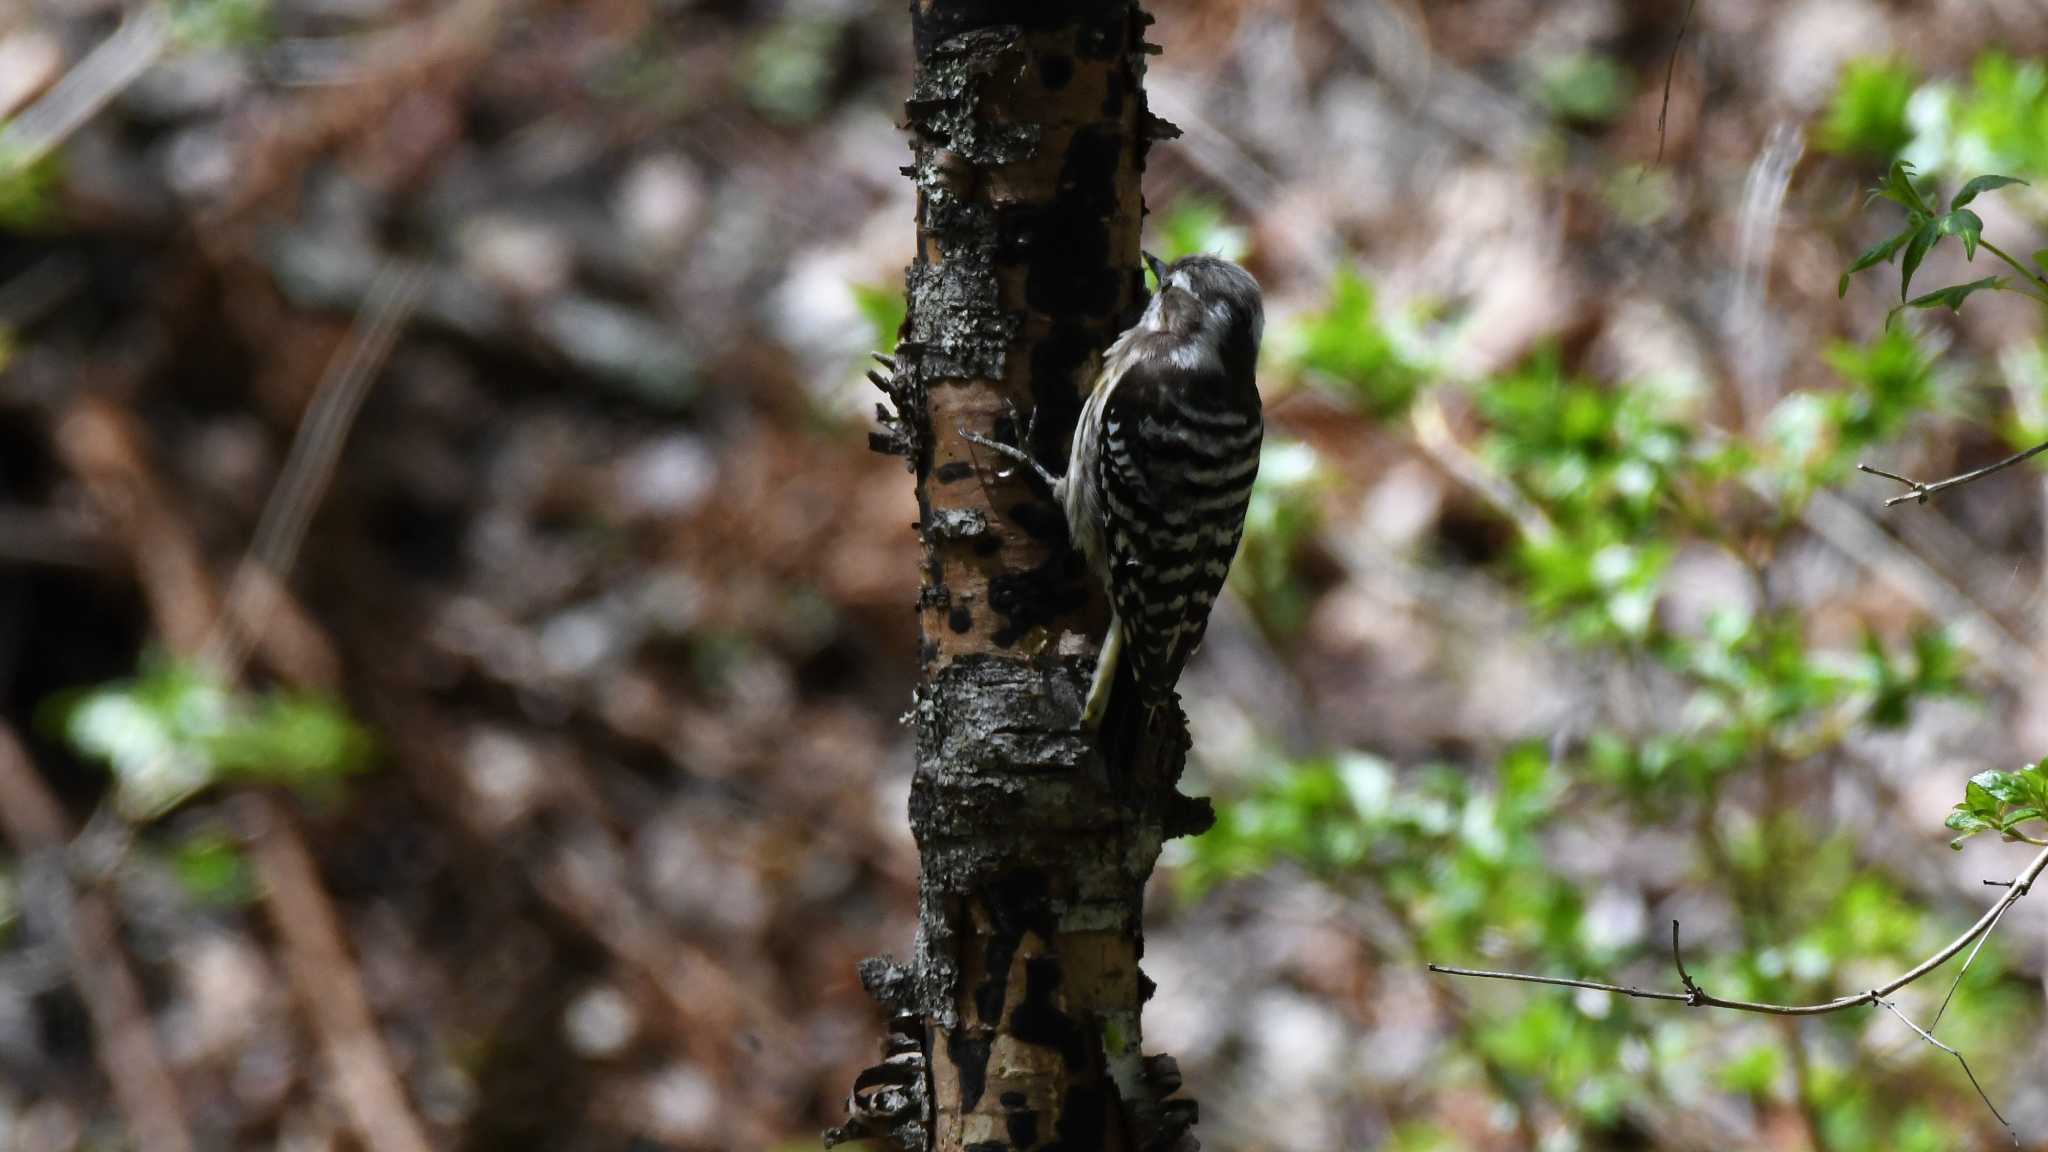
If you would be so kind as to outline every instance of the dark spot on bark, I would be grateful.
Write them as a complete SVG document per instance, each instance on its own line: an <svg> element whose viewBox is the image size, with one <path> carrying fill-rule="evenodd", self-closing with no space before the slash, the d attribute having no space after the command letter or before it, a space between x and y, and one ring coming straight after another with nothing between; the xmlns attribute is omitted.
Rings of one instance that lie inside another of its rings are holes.
<svg viewBox="0 0 2048 1152"><path fill-rule="evenodd" d="M1086 1065L1088 1055L1084 1030L1058 1005L1058 993L1064 977L1058 958L1051 956L1032 956L1025 960L1025 994L1012 1015L1012 1034L1019 1040L1058 1051L1068 1068L1079 1069Z"/></svg>
<svg viewBox="0 0 2048 1152"><path fill-rule="evenodd" d="M1109 221L1118 211L1118 179L1129 141L1117 125L1095 124L1077 130L1062 166L1060 181L1063 194L1051 205L1009 211L1008 249L998 248L1002 255L1027 257L1026 302L1030 307L1058 319L1097 320L1116 311L1127 270L1114 267L1109 250Z"/></svg>
<svg viewBox="0 0 2048 1152"><path fill-rule="evenodd" d="M1027 1107L1027 1098L1022 1092L1010 1091L1001 1094L998 1101L1007 1109L1018 1109Z"/></svg>
<svg viewBox="0 0 2048 1152"><path fill-rule="evenodd" d="M1080 28L1076 39L1078 55L1084 58L1101 59L1121 52L1125 39L1122 26L1123 5L1100 4L1101 11L1110 15L1112 19Z"/></svg>
<svg viewBox="0 0 2048 1152"><path fill-rule="evenodd" d="M1025 934L1033 931L1049 943L1056 931L1056 918L1050 906L1047 880L1043 873L1033 869L1020 869L1000 874L985 887L981 896L991 924L985 955L985 977L974 993L978 1017L991 1025L999 1020L1007 995L1009 968Z"/></svg>
<svg viewBox="0 0 2048 1152"><path fill-rule="evenodd" d="M1062 56L1047 56L1041 58L1039 67L1041 83L1049 90L1057 91L1065 88L1071 80L1074 73L1074 65L1072 59Z"/></svg>
<svg viewBox="0 0 2048 1152"><path fill-rule="evenodd" d="M919 654L921 665L929 665L937 659L939 651L936 641L926 638L920 643Z"/></svg>
<svg viewBox="0 0 2048 1152"><path fill-rule="evenodd" d="M1078 558L1071 550L1063 550L1029 570L1002 572L992 578L988 594L988 605L1004 618L1004 623L991 639L1001 648L1011 648L1034 628L1047 625L1061 617L1081 610L1087 605L1088 594Z"/></svg>
<svg viewBox="0 0 2048 1152"><path fill-rule="evenodd" d="M928 583L920 588L918 605L921 610L937 607L945 607L951 603L950 588L942 583Z"/></svg>
<svg viewBox="0 0 2048 1152"><path fill-rule="evenodd" d="M975 470L970 463L963 461L952 461L940 466L934 470L933 475L940 483L952 483L972 477Z"/></svg>
<svg viewBox="0 0 2048 1152"><path fill-rule="evenodd" d="M972 548L975 555L982 557L992 556L1001 550L1001 540L992 533L986 533L975 538Z"/></svg>
<svg viewBox="0 0 2048 1152"><path fill-rule="evenodd" d="M1037 1145L1038 1133L1038 1116L1023 1105L1008 1105L1007 1093L1005 1103L1012 1109L1006 1117L1006 1132L1012 1145L1020 1152L1025 1152Z"/></svg>
<svg viewBox="0 0 2048 1152"><path fill-rule="evenodd" d="M1085 392L1094 381L1082 378L1099 347L1094 327L1069 319L1058 321L1033 350L1031 364L1032 398L1037 416L1035 452L1045 459L1049 445L1056 451L1070 444Z"/></svg>
<svg viewBox="0 0 2048 1152"><path fill-rule="evenodd" d="M1067 527L1063 511L1050 501L1025 501L1006 509L1006 515L1021 526L1032 539L1042 542L1054 542L1066 540Z"/></svg>
<svg viewBox="0 0 2048 1152"><path fill-rule="evenodd" d="M984 896L992 922L1001 931L1014 932L1020 936L1025 932L1034 932L1049 943L1055 932L1058 921L1051 906L1050 883L1044 872L1034 868L1016 868L1003 873L988 883Z"/></svg>
<svg viewBox="0 0 2048 1152"><path fill-rule="evenodd" d="M1099 1081L1075 1085L1069 1092L1056 1126L1057 1141L1043 1152L1079 1152L1101 1148L1109 1119L1110 1097Z"/></svg>
<svg viewBox="0 0 2048 1152"><path fill-rule="evenodd" d="M956 634L963 634L971 630L973 623L973 617L971 611L963 605L954 605L948 615L948 626Z"/></svg>
<svg viewBox="0 0 2048 1152"><path fill-rule="evenodd" d="M1124 76L1121 70L1112 70L1108 76L1102 110L1102 114L1105 119L1119 119L1122 114L1126 98Z"/></svg>
<svg viewBox="0 0 2048 1152"><path fill-rule="evenodd" d="M985 1089L987 1065L991 1055L993 1028L978 1036L963 1027L953 1030L946 1038L948 1057L955 1068L960 1082L960 1103L963 1110L972 1110L979 1101Z"/></svg>

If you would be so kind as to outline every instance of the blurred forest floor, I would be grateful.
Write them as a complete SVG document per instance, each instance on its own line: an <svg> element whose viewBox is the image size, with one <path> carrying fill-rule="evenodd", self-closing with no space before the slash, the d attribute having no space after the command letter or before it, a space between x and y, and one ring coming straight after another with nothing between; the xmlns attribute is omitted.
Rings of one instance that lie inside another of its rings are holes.
<svg viewBox="0 0 2048 1152"><path fill-rule="evenodd" d="M898 118L911 64L903 12L860 0L175 0L17 0L0 7L0 716L24 747L0 747L0 1149L811 1148L882 1035L854 964L911 945L917 862L907 828L917 509L902 464L867 451L866 351L892 342L913 224ZM2047 727L2043 480L2018 470L1925 506L1880 507L1896 488L1848 469L1857 458L1929 478L1987 461L2048 426L2037 316L2009 299L1886 323L1885 287L1836 277L1890 223L1861 196L1901 151L1949 187L1982 169L2048 181L2048 9L2031 0L1700 0L1655 0L1161 0L1149 81L1154 109L1184 129L1146 173L1156 250L1240 254L1268 288L1270 448L1244 556L1184 693L1196 736L1193 786L1219 797L1218 831L1171 849L1154 894L1148 1045L1179 1056L1211 1149L1964 1148L2007 1139L1951 1062L1878 1013L1796 1025L1429 979L1422 960L1670 982L1664 923L1683 917L1689 958L1714 990L1826 995L1870 987L1976 917L2017 846L1947 847L1942 820L1972 773L2038 756ZM2027 1146L2048 1147L2041 906L2020 904L1943 1024ZM2048 201L2027 188L1976 205L2006 248L2038 249ZM1926 287L1963 277L1944 249ZM153 1026L155 1060L119 1036Z"/></svg>

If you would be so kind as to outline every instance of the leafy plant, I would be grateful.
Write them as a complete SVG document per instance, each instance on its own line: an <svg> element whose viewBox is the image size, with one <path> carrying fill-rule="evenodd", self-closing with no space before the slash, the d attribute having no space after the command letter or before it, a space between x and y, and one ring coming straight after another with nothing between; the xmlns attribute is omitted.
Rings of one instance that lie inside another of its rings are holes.
<svg viewBox="0 0 2048 1152"><path fill-rule="evenodd" d="M58 172L55 156L46 155L30 160L14 152L11 147L0 146L0 232L33 232L47 227L55 215Z"/></svg>
<svg viewBox="0 0 2048 1152"><path fill-rule="evenodd" d="M1472 763L1400 765L1360 748L1332 747L1285 760L1220 805L1217 828L1190 846L1179 878L1196 890L1286 862L1363 899L1395 924L1390 958L1521 960L1544 974L1656 972L1637 986L1670 985L1670 938L1643 921L1657 896L1628 880L1597 915L1604 877L1558 877L1557 860L1595 828L1629 825L1643 852L1687 860L1679 885L1726 903L1720 947L1686 951L1690 972L1717 995L1778 1003L1825 1001L1863 983L1865 968L1905 972L1955 937L1955 917L1927 909L1813 810L1817 782L1860 755L1861 733L1903 727L1928 700L1967 693L1967 666L1950 630L1936 623L1826 622L1784 600L1771 561L1802 539L1813 495L1841 482L1860 455L1901 435L1955 392L1928 339L1908 325L1890 324L1865 343L1835 343L1823 353L1841 386L1786 395L1753 430L1712 428L1696 395L1668 382L1595 380L1546 351L1460 390L1475 469L1511 488L1515 542L1494 574L1533 619L1574 639L1579 651L1637 687L1641 703L1577 716L1555 739L1479 754ZM1845 1012L1781 1031L1742 1017L1649 1015L1633 1000L1473 990L1447 1056L1481 1080L1472 1091L1564 1113L1583 1142L1644 1095L1694 1098L1713 1087L1801 1115L1826 1146L1932 1149L1956 1145L1955 1106L1976 1092L1960 1074L1947 1081L1956 1093L1901 1107L1860 1055L1870 1016ZM1961 181L1946 201L1906 163L1893 163L1873 197L1906 218L1848 274L1887 264L1900 270L1899 309L1961 308L1982 291L2014 291L2048 300L2042 267L2017 260L1986 235L1978 200L2021 181L1992 173ZM1281 344L1279 359L1375 416L1399 411L1429 372L1378 317L1367 282L1347 270ZM1847 70L1823 140L1839 150L1888 155L1907 143L1913 79L1899 64L1869 62ZM1949 822L1954 832L2048 841L2048 789L2038 767L1977 777ZM1987 945L1942 1026L1948 1044L2037 1026L2039 1013L2018 981L2003 978L1995 944ZM1911 289L1928 255L1948 241L2001 262L2002 275ZM1714 606L1675 596L1674 572L1712 570Z"/></svg>
<svg viewBox="0 0 2048 1152"><path fill-rule="evenodd" d="M266 780L317 789L331 786L338 777L361 769L369 758L369 737L337 703L308 695L278 692L258 694L233 691L194 665L150 657L135 680L102 685L58 707L62 735L81 754L108 764L115 776L117 806L132 819L152 819L223 779Z"/></svg>
<svg viewBox="0 0 2048 1152"><path fill-rule="evenodd" d="M1233 223L1220 204L1204 197L1184 195L1177 198L1167 211L1154 217L1155 232L1150 251L1168 262L1185 255L1206 253L1240 261L1250 245L1246 231Z"/></svg>
<svg viewBox="0 0 2048 1152"><path fill-rule="evenodd" d="M1966 182L1944 209L1938 197L1931 200L1914 184L1912 165L1894 160L1883 183L1871 190L1871 198L1887 200L1906 209L1905 227L1862 253L1840 277L1837 295L1845 295L1853 275L1900 257L1900 305L1894 309L1943 307L1958 311L1968 297L1979 291L2011 290L2048 305L2048 282L2038 268L2030 268L1982 237L1983 220L1967 207L1983 192L2025 183L2017 178L1992 174L1979 175ZM1928 253L1949 237L1961 241L1967 261L1973 262L1980 246L2020 274L2018 284L1996 276L1941 288L1915 297L1909 296L1912 279Z"/></svg>
<svg viewBox="0 0 2048 1152"><path fill-rule="evenodd" d="M1913 70L1903 62L1892 58L1863 58L1850 61L1844 68L1817 133L1819 146L1829 151L1890 158L1911 141L1914 134L1906 115L1918 80Z"/></svg>
<svg viewBox="0 0 2048 1152"><path fill-rule="evenodd" d="M172 40L178 45L187 48L245 49L257 46L270 39L273 16L270 0L176 0L170 6Z"/></svg>
<svg viewBox="0 0 2048 1152"><path fill-rule="evenodd" d="M1970 84L1963 90L1942 82L1922 87L1908 109L1916 137L1907 154L1925 165L1951 174L1997 168L2039 176L2048 175L2048 71L2039 60L2018 61L1995 51L1980 58L1973 68Z"/></svg>
<svg viewBox="0 0 2048 1152"><path fill-rule="evenodd" d="M2048 846L2048 840L2021 830L2024 825L2048 819L2048 760L2023 767L2015 772L1985 771L1972 778L1966 786L1964 800L1956 805L1947 818L1946 826L1960 834L1951 841L1951 846L1959 850L1965 840L1981 832L1995 832L2003 839Z"/></svg>
<svg viewBox="0 0 2048 1152"><path fill-rule="evenodd" d="M1391 416L1406 409L1425 379L1425 369L1408 356L1392 333L1378 319L1372 287L1354 269L1340 267L1332 281L1324 308L1305 316L1279 336L1275 358L1312 379L1337 390L1375 416Z"/></svg>
<svg viewBox="0 0 2048 1152"><path fill-rule="evenodd" d="M1300 555L1322 526L1321 501L1327 480L1314 449L1307 444L1274 438L1265 444L1247 513L1239 552L1228 576L1231 586L1241 595L1264 627L1281 636L1292 636L1304 622L1311 596L1300 580Z"/></svg>
<svg viewBox="0 0 2048 1152"><path fill-rule="evenodd" d="M793 17L776 22L753 43L745 55L743 67L744 89L750 103L770 118L791 122L814 120L825 109L839 66L836 59L845 29L837 18Z"/></svg>
<svg viewBox="0 0 2048 1152"><path fill-rule="evenodd" d="M871 329L870 345L885 354L893 353L897 344L900 328L907 314L907 302L901 288L856 283L849 286L854 298L856 306Z"/></svg>
<svg viewBox="0 0 2048 1152"><path fill-rule="evenodd" d="M1625 108L1632 89L1631 75L1621 63L1608 56L1593 54L1575 54L1545 59L1536 66L1534 88L1535 97L1559 119L1599 124L1614 120Z"/></svg>
<svg viewBox="0 0 2048 1152"><path fill-rule="evenodd" d="M250 902L257 895L257 883L248 862L238 846L225 836L204 832L184 838L175 847L170 861L172 872L181 887L196 900L214 905L238 905Z"/></svg>

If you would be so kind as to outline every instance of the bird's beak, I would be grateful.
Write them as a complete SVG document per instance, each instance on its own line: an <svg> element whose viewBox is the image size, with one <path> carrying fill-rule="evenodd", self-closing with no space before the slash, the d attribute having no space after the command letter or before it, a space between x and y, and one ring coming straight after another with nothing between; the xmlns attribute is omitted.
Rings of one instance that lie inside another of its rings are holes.
<svg viewBox="0 0 2048 1152"><path fill-rule="evenodd" d="M1164 289L1166 278L1166 263L1149 252L1141 252L1144 262L1151 272L1158 287Z"/></svg>

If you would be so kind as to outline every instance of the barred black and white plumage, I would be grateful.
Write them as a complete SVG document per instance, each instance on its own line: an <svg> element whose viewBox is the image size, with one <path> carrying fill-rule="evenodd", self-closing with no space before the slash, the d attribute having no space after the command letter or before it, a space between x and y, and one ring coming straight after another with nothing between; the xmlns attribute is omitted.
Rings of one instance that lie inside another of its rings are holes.
<svg viewBox="0 0 2048 1152"><path fill-rule="evenodd" d="M1083 715L1085 725L1096 726L1106 711L1119 660L1128 661L1143 704L1157 706L1170 700L1184 666L1199 644L1240 540L1264 431L1254 369L1264 320L1260 290L1253 278L1236 264L1211 256L1189 256L1165 267L1153 263L1160 285L1142 318L1108 349L1076 429L1067 473L1054 484L1075 543L1108 593L1115 613Z"/></svg>

